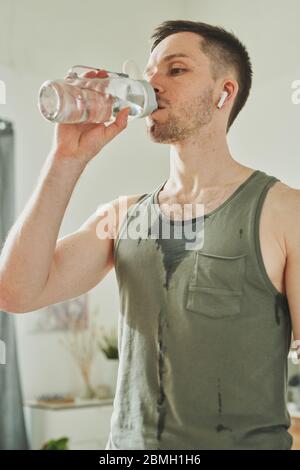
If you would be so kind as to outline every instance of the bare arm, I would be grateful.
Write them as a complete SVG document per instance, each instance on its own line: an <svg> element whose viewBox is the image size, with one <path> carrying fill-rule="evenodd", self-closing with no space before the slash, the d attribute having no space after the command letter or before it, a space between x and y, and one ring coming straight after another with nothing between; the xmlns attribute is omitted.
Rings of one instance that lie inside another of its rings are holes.
<svg viewBox="0 0 300 470"><path fill-rule="evenodd" d="M37 295L20 308L20 312L34 311L45 306L76 297L88 291L98 284L113 267L113 235L111 231L105 239L99 239L97 235L97 224L103 217L107 217L103 209L94 213L77 231L59 239L56 244L49 271L46 281L40 289Z"/></svg>
<svg viewBox="0 0 300 470"><path fill-rule="evenodd" d="M114 258L113 253L114 241L126 212L119 210L119 200L117 199L103 206L102 206L93 214L89 217L86 221L77 231L58 240L53 257L49 275L46 283L39 296L27 305L26 309L22 308L22 313L29 311L33 311L42 307L76 297L88 291L97 285L107 274L114 266ZM141 195L134 195L127 197L123 197L126 205L127 210ZM105 226L108 230L100 237L100 228Z"/></svg>
<svg viewBox="0 0 300 470"><path fill-rule="evenodd" d="M108 126L101 124L56 124L55 142L43 168L37 187L20 216L9 232L0 257L0 309L10 312L21 312L30 311L48 303L54 303L64 299L73 297L92 287L111 267L110 244L109 240L102 240L97 260L92 259L92 252L96 242L93 238L93 221L76 233L57 241L60 226L75 185L88 162L111 140L127 126L128 111L123 110L118 113L115 121ZM85 263L82 267L88 275L84 281L81 273L79 287L78 270L79 263ZM97 73L89 72L84 76L106 76L105 70ZM80 251L75 259L74 255L76 250ZM90 247L86 255L86 246ZM98 261L96 273L96 261Z"/></svg>
<svg viewBox="0 0 300 470"><path fill-rule="evenodd" d="M84 168L78 161L57 160L50 154L42 173L38 184L24 210L9 232L1 254L0 267L1 278L0 287L1 309L12 311L16 311L26 306L39 295L47 281L58 234L63 217L74 187Z"/></svg>
<svg viewBox="0 0 300 470"><path fill-rule="evenodd" d="M300 268L300 190L296 189L290 189L284 205L285 223L285 235L287 255L287 259L285 273L286 292L290 309L293 332L293 340L297 342L295 346L298 346L297 351L298 357L300 360L300 292L299 288Z"/></svg>

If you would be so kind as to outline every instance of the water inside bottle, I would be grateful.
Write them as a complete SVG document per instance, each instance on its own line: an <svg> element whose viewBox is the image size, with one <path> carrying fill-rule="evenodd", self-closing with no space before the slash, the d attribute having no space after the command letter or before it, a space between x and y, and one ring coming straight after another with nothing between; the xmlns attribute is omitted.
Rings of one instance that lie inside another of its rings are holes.
<svg viewBox="0 0 300 470"><path fill-rule="evenodd" d="M52 82L48 81L44 85L40 90L40 101L39 99L40 110L46 119L57 122L72 123L94 122L97 123L108 123L113 122L118 112L122 109L128 107L130 108L129 119L142 115L145 103L145 97L143 92L135 93L136 89L132 89L138 84L128 85L122 89L122 80L118 86L122 93L122 97L113 95L117 81L116 80L108 82L109 87L102 78L99 82L92 81L90 84L87 80L77 79L69 79L65 80Z"/></svg>
<svg viewBox="0 0 300 470"><path fill-rule="evenodd" d="M43 115L49 120L60 122L72 123L89 122L106 122L111 116L114 99L111 95L98 92L92 89L79 87L66 83L61 84L57 82L49 85L42 88L40 92L40 109Z"/></svg>

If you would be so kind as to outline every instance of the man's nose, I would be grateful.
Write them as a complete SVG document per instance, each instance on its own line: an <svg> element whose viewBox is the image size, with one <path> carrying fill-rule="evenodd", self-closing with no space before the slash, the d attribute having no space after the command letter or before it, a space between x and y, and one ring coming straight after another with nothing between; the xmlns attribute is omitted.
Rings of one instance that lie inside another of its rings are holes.
<svg viewBox="0 0 300 470"><path fill-rule="evenodd" d="M162 80L158 74L153 74L148 80L148 81L152 86L154 89L156 94L161 93L163 92L164 88L162 81Z"/></svg>

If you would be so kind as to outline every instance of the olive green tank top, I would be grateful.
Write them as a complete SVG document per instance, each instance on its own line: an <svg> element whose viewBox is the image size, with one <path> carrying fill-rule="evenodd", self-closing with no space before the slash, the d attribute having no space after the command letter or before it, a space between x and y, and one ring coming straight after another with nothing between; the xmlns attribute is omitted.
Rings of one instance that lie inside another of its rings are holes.
<svg viewBox="0 0 300 470"><path fill-rule="evenodd" d="M115 267L120 296L120 311L118 319L119 368L109 438L105 449L291 449L293 439L288 430L291 422L287 407L287 378L288 354L291 342L291 321L287 297L279 292L268 276L263 262L259 239L259 224L262 207L268 190L278 179L256 169L224 203L204 216L184 221L192 230L180 237L176 234L183 226L182 221L166 218L158 204L157 195L165 182L152 193L143 195L136 204L130 207L121 225L114 249ZM172 228L169 238L164 237L163 224ZM193 243L188 244L193 227L196 227Z"/></svg>

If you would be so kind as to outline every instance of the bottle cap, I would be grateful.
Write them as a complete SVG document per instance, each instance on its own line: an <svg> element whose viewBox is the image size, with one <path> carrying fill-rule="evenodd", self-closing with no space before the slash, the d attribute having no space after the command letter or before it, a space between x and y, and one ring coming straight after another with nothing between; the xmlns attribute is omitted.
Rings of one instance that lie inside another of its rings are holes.
<svg viewBox="0 0 300 470"><path fill-rule="evenodd" d="M150 114L159 107L156 99L156 95L154 89L150 83L148 81L144 80L140 80L144 87L145 95L144 111L143 112L139 117L140 118L144 117Z"/></svg>
<svg viewBox="0 0 300 470"><path fill-rule="evenodd" d="M122 71L123 73L128 75L131 78L137 80L142 80L143 78L143 76L138 66L133 60L129 59L128 59L124 61L122 67Z"/></svg>

